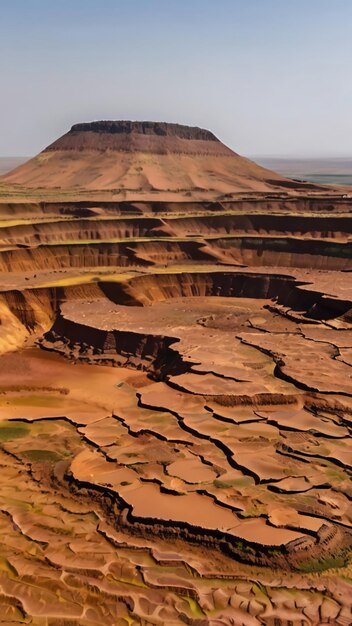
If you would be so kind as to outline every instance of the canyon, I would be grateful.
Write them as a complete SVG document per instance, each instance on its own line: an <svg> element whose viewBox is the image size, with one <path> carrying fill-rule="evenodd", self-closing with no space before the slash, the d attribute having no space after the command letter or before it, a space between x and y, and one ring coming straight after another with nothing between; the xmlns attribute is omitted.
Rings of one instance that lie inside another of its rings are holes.
<svg viewBox="0 0 352 626"><path fill-rule="evenodd" d="M0 603L1 623L40 626L154 626L184 624L195 626L351 626L352 533L351 442L352 385L352 189L329 187L287 179L234 153L206 129L154 122L107 121L78 124L38 155L0 178L0 460L2 469L0 515L1 532Z"/></svg>

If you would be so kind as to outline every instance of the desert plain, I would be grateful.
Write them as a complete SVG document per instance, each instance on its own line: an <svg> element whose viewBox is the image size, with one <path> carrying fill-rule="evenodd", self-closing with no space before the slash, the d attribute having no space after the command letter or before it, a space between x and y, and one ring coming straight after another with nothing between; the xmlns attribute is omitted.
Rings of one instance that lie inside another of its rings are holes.
<svg viewBox="0 0 352 626"><path fill-rule="evenodd" d="M178 626L352 626L351 504L352 328L352 190L287 179L235 154L207 130L173 124L119 121L78 124L41 153L0 178L0 624L42 626Z"/></svg>

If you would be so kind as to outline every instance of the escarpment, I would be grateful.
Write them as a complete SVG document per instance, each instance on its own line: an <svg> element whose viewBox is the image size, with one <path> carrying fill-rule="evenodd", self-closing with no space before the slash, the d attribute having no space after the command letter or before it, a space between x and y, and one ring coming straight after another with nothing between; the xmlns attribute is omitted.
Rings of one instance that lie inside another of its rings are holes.
<svg viewBox="0 0 352 626"><path fill-rule="evenodd" d="M205 129L155 122L104 121L78 124L37 156L0 180L0 460L2 476L0 495L1 588L0 615L7 623L91 625L166 624L276 626L350 625L352 520L351 503L352 329L352 199L348 190L321 188L287 180L239 156Z"/></svg>

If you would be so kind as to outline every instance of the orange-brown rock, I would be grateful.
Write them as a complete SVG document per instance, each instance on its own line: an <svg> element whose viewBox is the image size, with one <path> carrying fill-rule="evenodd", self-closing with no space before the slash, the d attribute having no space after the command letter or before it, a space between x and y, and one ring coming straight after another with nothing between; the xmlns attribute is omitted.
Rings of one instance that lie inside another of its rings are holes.
<svg viewBox="0 0 352 626"><path fill-rule="evenodd" d="M352 519L351 459L352 383L352 201L349 190L323 189L287 180L235 154L208 131L172 124L141 122L97 122L76 125L39 155L0 180L0 623L39 626L155 626L185 624L196 626L350 626Z"/></svg>

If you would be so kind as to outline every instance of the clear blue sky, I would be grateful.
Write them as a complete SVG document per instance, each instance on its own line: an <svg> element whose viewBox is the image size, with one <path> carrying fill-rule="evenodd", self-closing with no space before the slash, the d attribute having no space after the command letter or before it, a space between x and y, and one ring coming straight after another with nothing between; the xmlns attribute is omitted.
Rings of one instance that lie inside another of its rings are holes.
<svg viewBox="0 0 352 626"><path fill-rule="evenodd" d="M179 122L209 128L236 151L249 155L303 155L327 156L352 154L352 0L0 0L0 155L33 155L77 122L98 119L144 119Z"/></svg>

